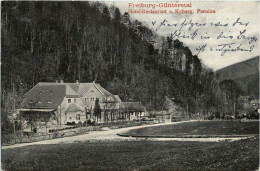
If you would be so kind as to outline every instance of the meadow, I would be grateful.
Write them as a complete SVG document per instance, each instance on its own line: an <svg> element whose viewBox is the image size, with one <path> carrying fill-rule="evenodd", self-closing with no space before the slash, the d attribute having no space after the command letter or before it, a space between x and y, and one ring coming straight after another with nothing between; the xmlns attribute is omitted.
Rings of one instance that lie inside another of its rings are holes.
<svg viewBox="0 0 260 171"><path fill-rule="evenodd" d="M95 141L68 143L64 143L48 145L35 145L17 148L6 149L2 150L2 168L5 170L135 170L224 170L257 170L259 165L259 136L254 134L258 133L258 122L247 123L227 122L204 122L204 127L202 122L198 123L195 122L182 124L163 126L158 127L144 128L146 130L153 129L158 132L169 133L173 130L178 130L183 133L191 133L187 130L196 125L199 126L196 133L219 134L246 134L251 135L247 138L236 141L202 142L174 141L150 141L149 139L123 140ZM238 127L238 124L242 124L242 127ZM218 123L219 129L215 128ZM226 131L220 130L221 127ZM211 129L205 129L211 126ZM230 127L226 129L222 127Z"/></svg>
<svg viewBox="0 0 260 171"><path fill-rule="evenodd" d="M248 122L232 121L202 121L200 122L196 122L182 123L171 125L166 125L153 127L149 127L137 129L134 129L122 134L122 135L126 135L135 137L143 137L141 136L147 137L151 136L152 137L199 137L197 138L204 137L224 137L241 136L254 135L259 134L259 122L255 121Z"/></svg>

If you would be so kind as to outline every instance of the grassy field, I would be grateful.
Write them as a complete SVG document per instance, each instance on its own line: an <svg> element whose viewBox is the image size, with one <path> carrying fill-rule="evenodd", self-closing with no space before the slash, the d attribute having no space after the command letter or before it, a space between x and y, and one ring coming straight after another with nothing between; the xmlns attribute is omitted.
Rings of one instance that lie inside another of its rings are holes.
<svg viewBox="0 0 260 171"><path fill-rule="evenodd" d="M42 145L36 145L19 148L9 149L2 150L2 167L6 170L91 170L95 169L96 170L106 169L115 170L131 170L135 169L140 170L156 170L160 169L167 170L255 170L258 168L259 160L258 152L259 146L259 139L257 135L251 138L233 142L226 141L218 142L187 142L167 141L163 142L147 141L119 141L97 142L93 143L89 142L82 142L70 144Z"/></svg>
<svg viewBox="0 0 260 171"><path fill-rule="evenodd" d="M209 136L228 135L228 136L233 135L242 135L259 134L259 122L249 122L229 121L204 121L200 122L197 122L183 123L172 125L168 125L152 127L143 128L127 131L129 132L124 133L125 135L138 136L166 136L179 137L183 137L191 135L205 136Z"/></svg>

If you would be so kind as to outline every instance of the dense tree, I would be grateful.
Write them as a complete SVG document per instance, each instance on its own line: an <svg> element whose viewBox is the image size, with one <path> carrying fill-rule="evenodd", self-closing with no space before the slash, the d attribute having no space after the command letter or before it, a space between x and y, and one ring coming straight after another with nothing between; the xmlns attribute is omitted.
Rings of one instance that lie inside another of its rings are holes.
<svg viewBox="0 0 260 171"><path fill-rule="evenodd" d="M36 2L24 2L20 1L14 2L10 2L4 1L1 6L2 36L2 56L1 79L2 83L1 102L2 122L19 107L22 96L31 88L40 81L54 81L58 79L62 79L66 82L74 82L78 80L81 82L91 82L95 80L114 94L118 94L122 100L126 101L131 100L136 101L140 101L148 108L152 110L161 110L165 97L174 97L180 100L183 108L187 108L192 113L196 112L196 100L207 92L205 86L202 82L208 79L212 79L203 76L202 67L199 58L193 55L189 48L184 46L181 41L160 37L138 20L132 21L128 12L121 15L119 9L114 7L109 8L103 4L96 2ZM214 97L214 92L209 95Z"/></svg>
<svg viewBox="0 0 260 171"><path fill-rule="evenodd" d="M101 117L101 110L99 102L99 99L97 99L95 100L94 113L95 119L98 123L98 119L102 118Z"/></svg>
<svg viewBox="0 0 260 171"><path fill-rule="evenodd" d="M235 114L235 117L237 117L237 113L236 111L239 103L238 102L238 97L243 94L243 93L239 86L232 80L224 80L219 83L219 85L220 89L225 93L225 97L224 99L226 102L227 110L228 108L229 112Z"/></svg>

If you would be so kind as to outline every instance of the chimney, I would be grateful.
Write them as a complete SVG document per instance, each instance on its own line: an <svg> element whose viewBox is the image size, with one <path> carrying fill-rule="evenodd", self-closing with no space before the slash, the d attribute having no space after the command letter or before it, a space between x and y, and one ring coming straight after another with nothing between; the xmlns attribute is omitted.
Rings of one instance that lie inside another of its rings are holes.
<svg viewBox="0 0 260 171"><path fill-rule="evenodd" d="M61 78L60 83L64 83L64 82Z"/></svg>
<svg viewBox="0 0 260 171"><path fill-rule="evenodd" d="M56 80L56 83L58 83L58 80Z"/></svg>
<svg viewBox="0 0 260 171"><path fill-rule="evenodd" d="M76 81L77 85L79 82L77 79Z"/></svg>

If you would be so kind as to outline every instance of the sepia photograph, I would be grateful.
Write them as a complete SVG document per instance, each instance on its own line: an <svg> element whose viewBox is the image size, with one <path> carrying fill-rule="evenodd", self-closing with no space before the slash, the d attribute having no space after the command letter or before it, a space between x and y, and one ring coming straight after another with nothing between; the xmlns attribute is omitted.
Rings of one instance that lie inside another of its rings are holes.
<svg viewBox="0 0 260 171"><path fill-rule="evenodd" d="M260 110L259 105L260 1L191 1L150 0L56 1L9 1L1 0L1 7L1 167L3 171L19 170L23 171L108 170L155 170L184 171L188 170L205 171L223 170L235 171L239 170L248 171L260 170L259 157L259 121Z"/></svg>

